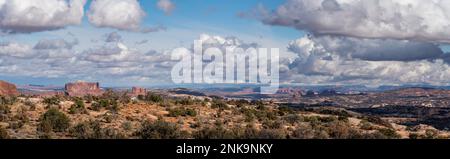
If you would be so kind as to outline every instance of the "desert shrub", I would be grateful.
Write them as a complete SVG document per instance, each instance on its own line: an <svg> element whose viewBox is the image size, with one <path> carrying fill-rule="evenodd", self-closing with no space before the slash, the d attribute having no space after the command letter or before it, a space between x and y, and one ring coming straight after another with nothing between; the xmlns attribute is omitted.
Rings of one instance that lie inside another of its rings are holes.
<svg viewBox="0 0 450 159"><path fill-rule="evenodd" d="M273 111L266 109L261 109L263 110L256 111L255 114L256 118L260 121L269 120L276 120L277 118L277 114Z"/></svg>
<svg viewBox="0 0 450 159"><path fill-rule="evenodd" d="M175 104L180 105L186 106L187 105L193 105L195 103L194 100L193 100L190 98L183 98L178 100L177 101L176 99Z"/></svg>
<svg viewBox="0 0 450 159"><path fill-rule="evenodd" d="M99 139L125 139L127 138L125 134L122 133L119 129L113 128L104 128L106 129L102 129L101 134L101 138Z"/></svg>
<svg viewBox="0 0 450 159"><path fill-rule="evenodd" d="M337 139L357 139L362 138L362 136L360 132L356 129L353 128L348 124L344 122L339 121L335 121L333 122L328 124L328 133L330 137L330 138Z"/></svg>
<svg viewBox="0 0 450 159"><path fill-rule="evenodd" d="M2 127L0 127L0 139L10 139L10 137L6 129Z"/></svg>
<svg viewBox="0 0 450 159"><path fill-rule="evenodd" d="M439 131L432 129L427 129L425 132L424 138L427 139L439 139Z"/></svg>
<svg viewBox="0 0 450 159"><path fill-rule="evenodd" d="M301 117L299 115L295 114L289 114L285 116L282 118L282 119L288 123L293 124L297 123L297 122L301 121Z"/></svg>
<svg viewBox="0 0 450 159"><path fill-rule="evenodd" d="M281 116L283 116L287 114L294 114L296 112L293 108L285 106L280 106L278 109L278 114Z"/></svg>
<svg viewBox="0 0 450 159"><path fill-rule="evenodd" d="M53 106L58 106L60 103L60 99L58 97L54 96L55 97L44 98L43 103L46 104L47 107L49 108Z"/></svg>
<svg viewBox="0 0 450 159"><path fill-rule="evenodd" d="M214 126L210 127L206 127L194 132L193 137L196 139L239 139L240 137L241 136L235 133L237 132L227 130L221 126Z"/></svg>
<svg viewBox="0 0 450 159"><path fill-rule="evenodd" d="M312 125L320 124L320 121L318 116L302 116L301 121L304 122L310 123Z"/></svg>
<svg viewBox="0 0 450 159"><path fill-rule="evenodd" d="M338 116L347 117L347 118L349 117L353 117L353 115L352 115L348 112L345 110L328 109L327 109L321 109L317 111L320 114L325 114Z"/></svg>
<svg viewBox="0 0 450 159"><path fill-rule="evenodd" d="M228 105L227 104L227 103L222 100L218 99L215 99L212 101L211 108L225 109L229 109Z"/></svg>
<svg viewBox="0 0 450 159"><path fill-rule="evenodd" d="M181 107L179 108L169 109L169 116L171 117L188 116L194 117L197 116L197 112L193 109Z"/></svg>
<svg viewBox="0 0 450 159"><path fill-rule="evenodd" d="M160 95L150 92L149 92L142 98L144 99L140 99L148 102L156 103L159 103L164 101L164 98Z"/></svg>
<svg viewBox="0 0 450 159"><path fill-rule="evenodd" d="M28 97L23 103L25 106L29 108L29 110L34 111L36 108L36 104L32 102Z"/></svg>
<svg viewBox="0 0 450 159"><path fill-rule="evenodd" d="M155 122L146 122L142 123L142 127L141 128L136 134L138 136L143 139L182 139L187 137L187 133L183 131L179 130L179 128L177 125L163 121L159 120Z"/></svg>
<svg viewBox="0 0 450 159"><path fill-rule="evenodd" d="M420 137L420 135L416 133L410 133L409 135L409 139L419 139Z"/></svg>
<svg viewBox="0 0 450 159"><path fill-rule="evenodd" d="M69 109L69 113L72 114L87 113L87 110L85 109L85 105L83 100L79 99L76 99L74 105L73 103Z"/></svg>
<svg viewBox="0 0 450 159"><path fill-rule="evenodd" d="M91 95L87 95L83 97L85 98L83 99L87 102L85 103L92 103L94 101L94 97Z"/></svg>
<svg viewBox="0 0 450 159"><path fill-rule="evenodd" d="M94 139L96 137L95 132L95 130L91 127L91 123L89 122L82 122L84 123L80 123L70 129L69 131L72 136L77 138L78 139Z"/></svg>
<svg viewBox="0 0 450 159"><path fill-rule="evenodd" d="M38 128L40 131L47 132L52 132L50 131L59 132L64 132L70 125L70 120L65 114L61 112L58 109L52 108L50 109L40 117L40 123Z"/></svg>
<svg viewBox="0 0 450 159"><path fill-rule="evenodd" d="M12 105L16 103L17 101L17 97L10 97L0 96L0 105Z"/></svg>
<svg viewBox="0 0 450 159"><path fill-rule="evenodd" d="M126 136L118 130L113 128L102 128L99 121L90 121L86 122L80 123L73 127L69 131L71 135L72 136L78 139L122 139L126 138Z"/></svg>
<svg viewBox="0 0 450 159"><path fill-rule="evenodd" d="M290 137L290 138L297 139L329 139L330 137L327 130L323 127L318 126L314 126L314 127L309 124L305 123L302 123L297 126L297 127L292 133Z"/></svg>
<svg viewBox="0 0 450 159"><path fill-rule="evenodd" d="M10 106L5 104L0 104L0 115L5 114L5 115L11 113Z"/></svg>
<svg viewBox="0 0 450 159"><path fill-rule="evenodd" d="M123 104L127 104L131 102L131 97L129 96L125 93L123 94L119 97L119 102Z"/></svg>
<svg viewBox="0 0 450 159"><path fill-rule="evenodd" d="M21 121L13 121L9 122L9 128L14 130L22 128L25 124L25 122Z"/></svg>
<svg viewBox="0 0 450 159"><path fill-rule="evenodd" d="M127 121L126 120L123 124L122 122L122 128L126 131L131 131L133 128L133 126L131 122Z"/></svg>
<svg viewBox="0 0 450 159"><path fill-rule="evenodd" d="M118 100L120 98L118 94L116 93L111 89L107 89L102 95L101 98L103 99L114 100Z"/></svg>
<svg viewBox="0 0 450 159"><path fill-rule="evenodd" d="M91 109L95 111L99 111L103 109L103 108L109 110L113 112L118 112L120 108L118 103L117 100L113 99L112 99L102 98L104 99L100 99L97 101L92 103L91 105Z"/></svg>
<svg viewBox="0 0 450 159"><path fill-rule="evenodd" d="M347 122L349 122L349 118L345 116L338 116L338 121Z"/></svg>
<svg viewBox="0 0 450 159"><path fill-rule="evenodd" d="M254 114L255 110L246 108L241 108L241 110L240 110L243 115L244 115L246 123L247 122L252 122L256 118Z"/></svg>
<svg viewBox="0 0 450 159"><path fill-rule="evenodd" d="M338 121L338 118L334 116L331 116L327 117L318 117L318 120L323 123L330 123Z"/></svg>
<svg viewBox="0 0 450 159"><path fill-rule="evenodd" d="M286 132L280 129L262 129L258 134L257 139L286 139L287 135Z"/></svg>
<svg viewBox="0 0 450 159"><path fill-rule="evenodd" d="M369 122L383 126L390 128L392 128L392 125L388 122L384 120L379 117L375 116L370 116L363 118Z"/></svg>
<svg viewBox="0 0 450 159"><path fill-rule="evenodd" d="M375 128L371 123L365 120L362 120L359 125L362 130L374 130Z"/></svg>
<svg viewBox="0 0 450 159"><path fill-rule="evenodd" d="M386 129L380 129L377 131L384 135L387 139L398 139L402 137L394 130L392 129L388 129L384 128Z"/></svg>
<svg viewBox="0 0 450 159"><path fill-rule="evenodd" d="M283 127L284 123L283 121L277 120L267 120L262 123L263 128L268 129L279 129Z"/></svg>
<svg viewBox="0 0 450 159"><path fill-rule="evenodd" d="M24 110L22 109L17 112L17 114L12 117L10 122L9 123L9 128L14 129L18 129L22 128L25 124L29 122L30 118L29 120L28 116Z"/></svg>

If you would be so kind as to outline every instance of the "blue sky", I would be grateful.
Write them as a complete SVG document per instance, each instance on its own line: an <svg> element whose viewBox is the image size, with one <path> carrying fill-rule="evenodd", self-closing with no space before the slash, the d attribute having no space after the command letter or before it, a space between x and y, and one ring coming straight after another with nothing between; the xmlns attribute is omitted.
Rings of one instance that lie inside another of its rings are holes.
<svg viewBox="0 0 450 159"><path fill-rule="evenodd" d="M368 1L324 0L142 0L88 0L86 4L81 0L10 0L0 3L0 69L0 78L19 84L31 84L60 85L75 80L98 81L105 86L124 86L141 85L146 86L170 83L170 58L169 53L176 48L183 47L190 48L193 42L201 37L216 41L215 45L222 47L228 45L220 42L226 40L239 47L254 43L266 48L280 48L283 68L281 79L284 83L307 84L356 84L371 85L394 84L422 84L447 85L450 81L450 55L444 52L450 52L450 19L450 9L442 2L415 0L400 2L393 0L387 0L382 5ZM254 18L253 13L261 13L260 6L271 12ZM160 28L157 32L144 33L149 28ZM107 41L112 36L116 37L116 41ZM246 17L238 16L246 13ZM231 42L238 39L239 43Z"/></svg>
<svg viewBox="0 0 450 159"><path fill-rule="evenodd" d="M69 41L77 39L80 45L75 46L77 52L82 52L83 50L102 45L102 43L92 41L100 41L106 33L117 32L123 37L123 43L131 45L138 41L147 40L150 42L143 46L134 46L138 49L144 52L148 50L155 50L162 51L182 46L188 47L196 39L202 34L216 35L225 37L230 36L235 36L246 42L256 42L268 47L277 47L286 48L288 42L304 35L303 32L287 27L271 26L265 25L258 21L253 19L239 17L238 14L250 12L260 4L268 8L273 8L283 3L283 1L263 0L247 0L243 1L237 0L226 1L220 0L195 0L191 1L183 0L173 0L172 2L176 5L176 9L168 16L156 6L156 0L146 0L140 2L142 8L146 13L142 25L151 27L160 26L164 26L168 30L145 34L119 30L112 28L98 28L91 25L88 20L87 16L83 17L82 25L76 26L68 26L63 29L39 32L27 34L14 34L0 37L3 42L17 42L32 45L43 39L62 39ZM3 79L13 81L19 84L54 84L61 85L68 81L73 80L63 77L52 78L13 76L0 76ZM104 84L112 86L123 84L112 80L101 80ZM92 1L89 0L85 6L85 13L89 12L89 7Z"/></svg>

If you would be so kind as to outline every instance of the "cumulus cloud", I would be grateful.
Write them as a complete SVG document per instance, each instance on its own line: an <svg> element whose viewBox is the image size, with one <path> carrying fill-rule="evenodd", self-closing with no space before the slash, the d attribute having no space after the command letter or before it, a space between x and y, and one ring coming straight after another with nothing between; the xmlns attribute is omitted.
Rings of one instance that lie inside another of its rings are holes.
<svg viewBox="0 0 450 159"><path fill-rule="evenodd" d="M416 42L404 40L378 39L365 39L337 36L317 36L315 37L308 36L295 40L289 44L288 49L293 52L297 52L302 57L310 56L312 49L315 49L317 54L319 49L321 53L339 55L339 56L351 59L358 59L370 61L411 61L440 58L444 53L437 44L430 43Z"/></svg>
<svg viewBox="0 0 450 159"><path fill-rule="evenodd" d="M59 49L72 49L72 47L78 44L78 40L75 40L71 42L69 42L63 39L51 39L53 40L43 39L45 40L40 40L34 47L34 49L39 50Z"/></svg>
<svg viewBox="0 0 450 159"><path fill-rule="evenodd" d="M105 35L106 39L105 38L105 42L121 42L122 40L122 36L116 32L112 32L110 33Z"/></svg>
<svg viewBox="0 0 450 159"><path fill-rule="evenodd" d="M291 80L295 82L303 82L307 81L315 83L339 83L362 84L390 84L423 83L441 85L450 82L450 66L442 59L435 57L440 55L439 51L433 56L422 55L420 52L409 55L400 53L398 57L381 57L386 49L387 53L399 51L402 52L404 47L408 42L402 41L392 42L401 44L381 47L379 52L375 51L375 46L372 51L366 51L369 47L364 45L369 44L378 45L375 43L386 43L381 40L373 40L363 43L363 47L354 39L344 39L328 37L317 37L306 36L291 43L289 47L291 51L298 53L299 57L294 63L290 65L291 71L289 74ZM427 46L427 44L422 44L418 43L416 47ZM355 55L360 56L356 58L351 58ZM380 55L370 55L378 53ZM364 49L360 51L353 50Z"/></svg>
<svg viewBox="0 0 450 159"><path fill-rule="evenodd" d="M32 55L32 51L31 53L32 48L30 46L17 43L3 42L5 43L0 43L0 57L4 57L7 56L11 57L24 58L28 57Z"/></svg>
<svg viewBox="0 0 450 159"><path fill-rule="evenodd" d="M175 8L175 4L170 0L158 0L157 5L157 7L161 10L165 12L165 14L169 15Z"/></svg>
<svg viewBox="0 0 450 159"><path fill-rule="evenodd" d="M98 27L102 27L115 28L120 30L135 31L141 31L141 24L142 20L146 15L141 6L137 0L94 0L91 5L88 14L88 18L91 24Z"/></svg>
<svg viewBox="0 0 450 159"><path fill-rule="evenodd" d="M259 12L263 22L267 24L293 27L300 30L307 30L317 35L336 35L349 36L363 38L385 38L403 40L409 40L450 43L450 1L438 0L427 1L419 0L404 0L400 1L394 0L289 0L272 12L263 9Z"/></svg>
<svg viewBox="0 0 450 159"><path fill-rule="evenodd" d="M4 33L28 33L52 30L60 29L67 26L80 24L84 15L84 6L87 0L38 0L40 1L32 0L0 0L0 30Z"/></svg>
<svg viewBox="0 0 450 159"><path fill-rule="evenodd" d="M153 51L143 52L130 48L126 44L120 43L110 42L100 46L96 46L82 51L75 50L73 46L77 45L76 40L69 42L62 39L56 39L52 40L42 40L33 46L32 45L9 42L0 43L0 75L9 76L49 78L69 78L74 80L81 79L106 80L114 79L116 82L129 79L152 81L159 81L161 82L168 81L170 70L170 54L163 52Z"/></svg>

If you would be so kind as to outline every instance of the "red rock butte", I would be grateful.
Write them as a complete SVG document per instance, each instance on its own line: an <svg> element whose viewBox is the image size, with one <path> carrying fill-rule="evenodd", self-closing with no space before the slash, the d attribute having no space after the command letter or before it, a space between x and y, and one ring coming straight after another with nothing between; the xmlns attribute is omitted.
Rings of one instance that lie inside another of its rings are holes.
<svg viewBox="0 0 450 159"><path fill-rule="evenodd" d="M17 89L16 85L0 80L0 95L5 96L14 96L19 95L19 93Z"/></svg>
<svg viewBox="0 0 450 159"><path fill-rule="evenodd" d="M139 87L132 87L131 95L133 96L146 95L147 93L147 89Z"/></svg>
<svg viewBox="0 0 450 159"><path fill-rule="evenodd" d="M69 83L65 85L65 90L67 95L77 97L82 97L87 95L98 96L99 96L103 94L103 90L100 87L98 82L77 82L73 83Z"/></svg>

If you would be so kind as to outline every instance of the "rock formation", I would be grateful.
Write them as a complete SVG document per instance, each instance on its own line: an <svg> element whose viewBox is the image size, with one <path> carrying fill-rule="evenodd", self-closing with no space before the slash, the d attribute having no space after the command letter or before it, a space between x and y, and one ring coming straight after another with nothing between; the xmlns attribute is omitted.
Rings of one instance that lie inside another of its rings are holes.
<svg viewBox="0 0 450 159"><path fill-rule="evenodd" d="M0 80L0 95L5 96L12 96L19 95L19 91L18 93L16 85L3 81Z"/></svg>
<svg viewBox="0 0 450 159"><path fill-rule="evenodd" d="M99 83L83 82L76 82L74 83L69 83L65 85L66 94L70 96L78 97L82 97L87 95L98 96L102 95L103 94L103 90L99 88Z"/></svg>
<svg viewBox="0 0 450 159"><path fill-rule="evenodd" d="M147 91L147 89L138 87L133 87L130 95L132 96L136 96L134 97L141 95L146 95Z"/></svg>

